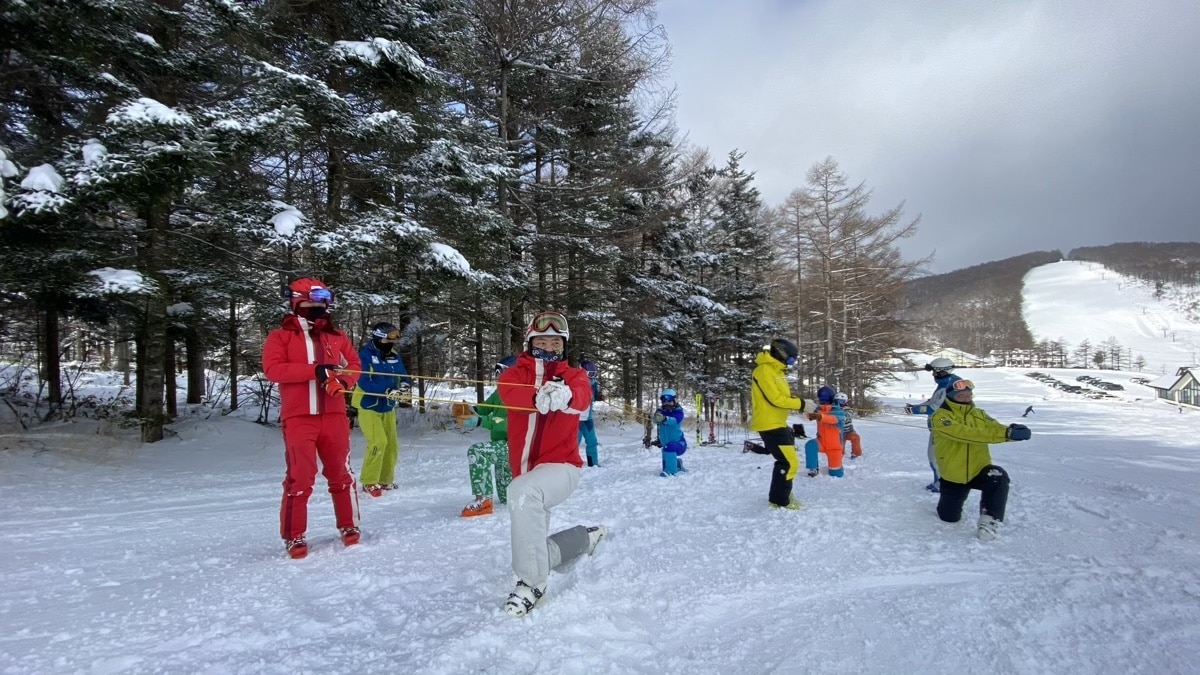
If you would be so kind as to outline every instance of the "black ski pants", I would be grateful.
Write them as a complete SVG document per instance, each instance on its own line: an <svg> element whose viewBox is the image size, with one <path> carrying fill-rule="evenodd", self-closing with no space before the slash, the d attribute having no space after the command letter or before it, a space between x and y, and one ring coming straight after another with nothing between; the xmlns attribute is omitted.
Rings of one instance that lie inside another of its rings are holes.
<svg viewBox="0 0 1200 675"><path fill-rule="evenodd" d="M793 480L800 466L795 446L795 441L792 431L786 427L759 432L768 453L775 459L769 491L769 502L781 506L787 506L790 502L793 486Z"/></svg>
<svg viewBox="0 0 1200 675"><path fill-rule="evenodd" d="M964 484L948 481L943 474L940 483L940 497L937 507L938 516L945 522L958 522L962 516L962 508L972 489L981 490L980 513L985 513L1000 521L1004 520L1010 480L1004 468L994 465L988 465L968 483Z"/></svg>

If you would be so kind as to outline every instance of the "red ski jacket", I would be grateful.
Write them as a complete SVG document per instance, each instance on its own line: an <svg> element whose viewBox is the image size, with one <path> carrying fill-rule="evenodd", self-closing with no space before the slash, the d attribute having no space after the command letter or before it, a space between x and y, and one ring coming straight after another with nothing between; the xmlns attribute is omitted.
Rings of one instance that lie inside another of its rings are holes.
<svg viewBox="0 0 1200 675"><path fill-rule="evenodd" d="M536 388L528 385L540 385L557 376L570 388L572 395L568 410L550 412L543 415L535 411L508 410L508 441L510 466L514 478L540 464L549 463L566 463L582 467L578 441L580 414L588 410L591 404L591 387L587 372L580 368L571 367L565 362L545 362L526 353L518 355L517 363L500 374L498 382L498 393L505 406L534 409Z"/></svg>
<svg viewBox="0 0 1200 675"><path fill-rule="evenodd" d="M330 395L316 381L315 364L330 364L354 370L361 370L360 360L347 335L324 319L317 320L315 324L290 313L284 319L281 327L270 332L263 347L262 366L268 380L279 384L282 420L301 415L334 414L345 415L346 397ZM353 390L358 375L345 372L339 376Z"/></svg>

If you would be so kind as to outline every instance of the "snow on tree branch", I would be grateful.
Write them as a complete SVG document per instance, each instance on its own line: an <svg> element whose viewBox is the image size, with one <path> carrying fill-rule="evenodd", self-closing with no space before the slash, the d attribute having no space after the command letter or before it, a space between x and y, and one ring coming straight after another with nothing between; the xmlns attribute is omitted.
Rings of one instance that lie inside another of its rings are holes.
<svg viewBox="0 0 1200 675"><path fill-rule="evenodd" d="M429 66L423 61L418 53L405 43L377 37L367 41L335 41L332 47L333 52L338 56L348 61L357 61L375 67L386 61L402 68L407 72L422 79L428 78L431 73Z"/></svg>
<svg viewBox="0 0 1200 675"><path fill-rule="evenodd" d="M172 126L188 126L193 124L192 117L186 113L176 111L154 99L145 97L141 97L135 100L126 102L114 108L107 117L107 122L116 126L133 125L144 125L148 124Z"/></svg>
<svg viewBox="0 0 1200 675"><path fill-rule="evenodd" d="M109 266L87 272L97 280L92 290L99 294L142 294L155 291L156 287L153 281L147 279L140 273L134 270L118 269Z"/></svg>

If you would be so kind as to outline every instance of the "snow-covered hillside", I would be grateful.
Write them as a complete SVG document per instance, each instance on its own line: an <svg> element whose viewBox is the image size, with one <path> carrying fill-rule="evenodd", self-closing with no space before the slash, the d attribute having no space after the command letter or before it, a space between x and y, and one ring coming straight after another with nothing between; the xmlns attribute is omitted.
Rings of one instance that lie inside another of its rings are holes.
<svg viewBox="0 0 1200 675"><path fill-rule="evenodd" d="M1200 364L1200 324L1189 320L1186 315L1154 296L1154 289L1136 280L1112 271L1097 263L1078 261L1063 261L1034 268L1025 275L1023 290L1023 317L1035 340L1065 340L1072 349L1085 339L1095 346L1113 337L1122 347L1131 349L1133 357L1142 356L1147 360L1146 373L1173 373L1177 367Z"/></svg>
<svg viewBox="0 0 1200 675"><path fill-rule="evenodd" d="M659 454L641 448L641 425L601 421L602 468L586 470L579 490L553 513L553 527L602 521L613 533L594 556L551 578L547 599L528 618L514 620L500 610L510 585L507 513L466 521L457 514L469 498L465 446L484 437L406 420L398 469L399 492L362 503L365 542L347 550L336 541L329 498L319 489L311 502L309 558L286 560L276 529L284 453L278 430L231 417L197 418L177 426L179 436L141 448L106 435L80 436L63 427L4 436L0 470L0 673L594 673L1021 673L1178 674L1194 672L1200 653L1200 412L1181 412L1125 391L1123 400L1091 401L1060 392L1010 369L961 370L976 382L979 403L1002 422L1015 421L1030 403L1033 440L993 447L993 458L1013 475L1009 511L999 539L985 544L974 538L974 515L955 525L938 522L927 484L924 420L897 414L859 420L866 456L852 464L845 479L798 477L799 513L768 509L769 460L740 452L741 430L729 447L693 447L685 457L691 472L672 479L658 478ZM902 372L883 394L890 410L930 393L930 377ZM363 442L356 430L353 462L360 465Z"/></svg>

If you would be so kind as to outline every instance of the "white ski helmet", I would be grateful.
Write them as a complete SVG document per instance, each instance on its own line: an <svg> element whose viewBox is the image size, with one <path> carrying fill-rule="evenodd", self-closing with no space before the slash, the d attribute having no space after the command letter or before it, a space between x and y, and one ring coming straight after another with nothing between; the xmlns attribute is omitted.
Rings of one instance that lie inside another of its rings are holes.
<svg viewBox="0 0 1200 675"><path fill-rule="evenodd" d="M926 364L925 369L934 373L934 377L939 379L953 372L955 368L954 364L950 359L943 357L938 357Z"/></svg>

